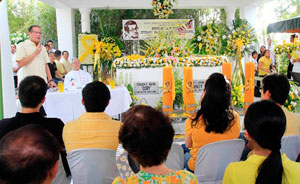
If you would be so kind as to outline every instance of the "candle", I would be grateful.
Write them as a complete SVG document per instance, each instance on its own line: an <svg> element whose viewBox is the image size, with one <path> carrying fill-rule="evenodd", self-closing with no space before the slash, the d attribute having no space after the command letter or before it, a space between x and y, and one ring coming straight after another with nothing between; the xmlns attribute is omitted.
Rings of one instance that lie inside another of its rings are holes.
<svg viewBox="0 0 300 184"><path fill-rule="evenodd" d="M232 65L231 62L226 62L222 63L222 74L229 80L231 80L231 69Z"/></svg>
<svg viewBox="0 0 300 184"><path fill-rule="evenodd" d="M251 103L253 103L254 99L254 87L255 81L254 83L255 69L255 64L252 62L247 62L245 65L245 98L244 102L245 110L248 108Z"/></svg>
<svg viewBox="0 0 300 184"><path fill-rule="evenodd" d="M191 114L194 113L195 109L194 89L193 80L193 68L191 67L183 67L183 77L184 75L183 82L183 99L185 107L185 110L187 114Z"/></svg>
<svg viewBox="0 0 300 184"><path fill-rule="evenodd" d="M175 84L173 76L172 67L173 66L167 66L163 67L163 108L162 108L164 113L169 115L172 113L173 109L173 101L175 98Z"/></svg>

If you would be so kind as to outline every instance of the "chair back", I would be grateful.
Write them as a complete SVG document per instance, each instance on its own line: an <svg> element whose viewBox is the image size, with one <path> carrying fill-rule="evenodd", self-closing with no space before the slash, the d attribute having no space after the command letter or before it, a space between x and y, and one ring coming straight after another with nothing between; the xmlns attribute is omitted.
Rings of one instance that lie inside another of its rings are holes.
<svg viewBox="0 0 300 184"><path fill-rule="evenodd" d="M165 165L169 168L173 170L183 170L184 168L184 151L180 144L174 142L168 154L167 159L165 162Z"/></svg>
<svg viewBox="0 0 300 184"><path fill-rule="evenodd" d="M59 155L59 159L58 170L56 176L52 182L52 184L70 184L71 182L71 177L67 177L66 174L64 167L61 160L61 155Z"/></svg>
<svg viewBox="0 0 300 184"><path fill-rule="evenodd" d="M235 139L233 140L228 140L216 142L205 145L199 149L196 161L195 169L194 173L199 183L212 184L221 184L223 179L224 173L227 166L230 162L235 162L240 161L241 156L245 146L244 140L240 139Z"/></svg>
<svg viewBox="0 0 300 184"><path fill-rule="evenodd" d="M300 153L300 135L293 135L289 136L284 136L281 141L281 153L285 153L290 160L295 161L296 161Z"/></svg>
<svg viewBox="0 0 300 184"><path fill-rule="evenodd" d="M111 184L115 177L119 176L118 169L117 171L115 156L116 158L116 152L112 150L106 149L90 148L88 149L80 149L72 150L67 156L68 161L70 168L74 184Z"/></svg>

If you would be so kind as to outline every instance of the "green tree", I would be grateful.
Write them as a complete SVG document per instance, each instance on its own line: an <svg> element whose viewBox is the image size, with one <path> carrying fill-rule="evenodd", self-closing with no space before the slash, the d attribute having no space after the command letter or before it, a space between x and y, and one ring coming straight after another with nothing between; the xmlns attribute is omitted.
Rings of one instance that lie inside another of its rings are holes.
<svg viewBox="0 0 300 184"><path fill-rule="evenodd" d="M281 20L288 19L295 17L300 15L300 0L288 0L290 1L282 0L278 0L279 5L275 10L278 15L279 16Z"/></svg>
<svg viewBox="0 0 300 184"><path fill-rule="evenodd" d="M49 39L53 40L57 47L57 41L56 18L56 14L55 9L37 0L7 0L8 17L10 33L12 34L17 33L25 34L28 32L28 28L33 24L41 26L43 32L42 43Z"/></svg>

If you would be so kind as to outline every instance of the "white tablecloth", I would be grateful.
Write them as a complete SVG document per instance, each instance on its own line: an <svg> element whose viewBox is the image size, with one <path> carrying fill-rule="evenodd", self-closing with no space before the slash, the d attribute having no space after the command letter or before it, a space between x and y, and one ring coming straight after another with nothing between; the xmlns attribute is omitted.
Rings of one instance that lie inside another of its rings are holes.
<svg viewBox="0 0 300 184"><path fill-rule="evenodd" d="M47 117L54 117L59 118L65 123L73 120L78 118L85 110L85 109L81 102L82 98L81 90L77 90L73 91L64 91L63 93L55 92L47 92L46 96L46 100L43 105L47 114ZM120 114L128 110L132 101L130 95L128 91L125 87L117 87L114 89L110 89L111 99L105 111L108 115L112 116Z"/></svg>

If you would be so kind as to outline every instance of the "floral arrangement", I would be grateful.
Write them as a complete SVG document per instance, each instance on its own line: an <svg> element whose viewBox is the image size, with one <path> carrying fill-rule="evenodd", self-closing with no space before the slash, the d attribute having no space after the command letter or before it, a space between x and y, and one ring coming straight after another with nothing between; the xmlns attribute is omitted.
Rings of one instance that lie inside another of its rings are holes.
<svg viewBox="0 0 300 184"><path fill-rule="evenodd" d="M228 62L227 58L222 56L210 56L190 57L172 57L170 56L162 58L154 58L156 57L144 58L140 57L139 59L132 59L132 57L128 56L124 57L115 59L113 63L113 67L120 68L134 68L161 67L169 65L176 66L219 66L224 62Z"/></svg>
<svg viewBox="0 0 300 184"><path fill-rule="evenodd" d="M294 43L287 43L283 45L283 50L284 52L289 54L293 52L295 50L295 46Z"/></svg>
<svg viewBox="0 0 300 184"><path fill-rule="evenodd" d="M191 41L191 44L190 44L193 51L193 53L203 55L219 55L221 48L222 44L221 43L221 37L219 33L219 29L217 25L214 23L213 23L203 26L197 28L194 36Z"/></svg>
<svg viewBox="0 0 300 184"><path fill-rule="evenodd" d="M274 52L277 56L278 55L282 54L284 50L283 51L283 46L281 45L276 45L274 48Z"/></svg>
<svg viewBox="0 0 300 184"><path fill-rule="evenodd" d="M240 86L235 86L231 88L231 89L232 105L239 108L243 108L244 106L244 95L243 90L244 86L242 85L238 85Z"/></svg>
<svg viewBox="0 0 300 184"><path fill-rule="evenodd" d="M152 3L154 14L154 15L159 17L160 18L169 18L167 17L171 14L173 14L172 7L173 9L174 0L153 0Z"/></svg>
<svg viewBox="0 0 300 184"><path fill-rule="evenodd" d="M121 56L121 51L119 47L116 43L114 39L110 37L106 37L102 39L101 40L100 42L96 42L94 43L96 51L96 54L99 54L100 58L106 61L110 61Z"/></svg>
<svg viewBox="0 0 300 184"><path fill-rule="evenodd" d="M10 40L12 44L17 44L26 40L30 38L29 37L26 33L12 33L14 34L10 34Z"/></svg>
<svg viewBox="0 0 300 184"><path fill-rule="evenodd" d="M177 38L177 34L176 31L169 29L159 31L156 37L153 36L150 40L145 40L145 43L142 49L143 50L145 51L145 56L148 57L158 57L156 58L172 56L175 57L189 57L191 53L190 49L187 46L189 41L186 39L181 39Z"/></svg>
<svg viewBox="0 0 300 184"><path fill-rule="evenodd" d="M288 111L297 112L299 112L300 108L300 101L299 92L297 88L297 86L294 82L290 81L290 90L288 98L284 104L284 107L287 108Z"/></svg>
<svg viewBox="0 0 300 184"><path fill-rule="evenodd" d="M247 20L238 18L237 18L233 21L233 25L229 28L229 34L227 37L227 41L225 45L225 55L230 56L235 56L237 49L236 45L235 44L237 39L238 39L242 40L243 44L243 46L241 49L242 56L244 56L247 52L247 54L251 54L251 51L255 50L255 48L252 44L252 43L257 41L254 30L250 25ZM226 39L225 37L221 39Z"/></svg>

